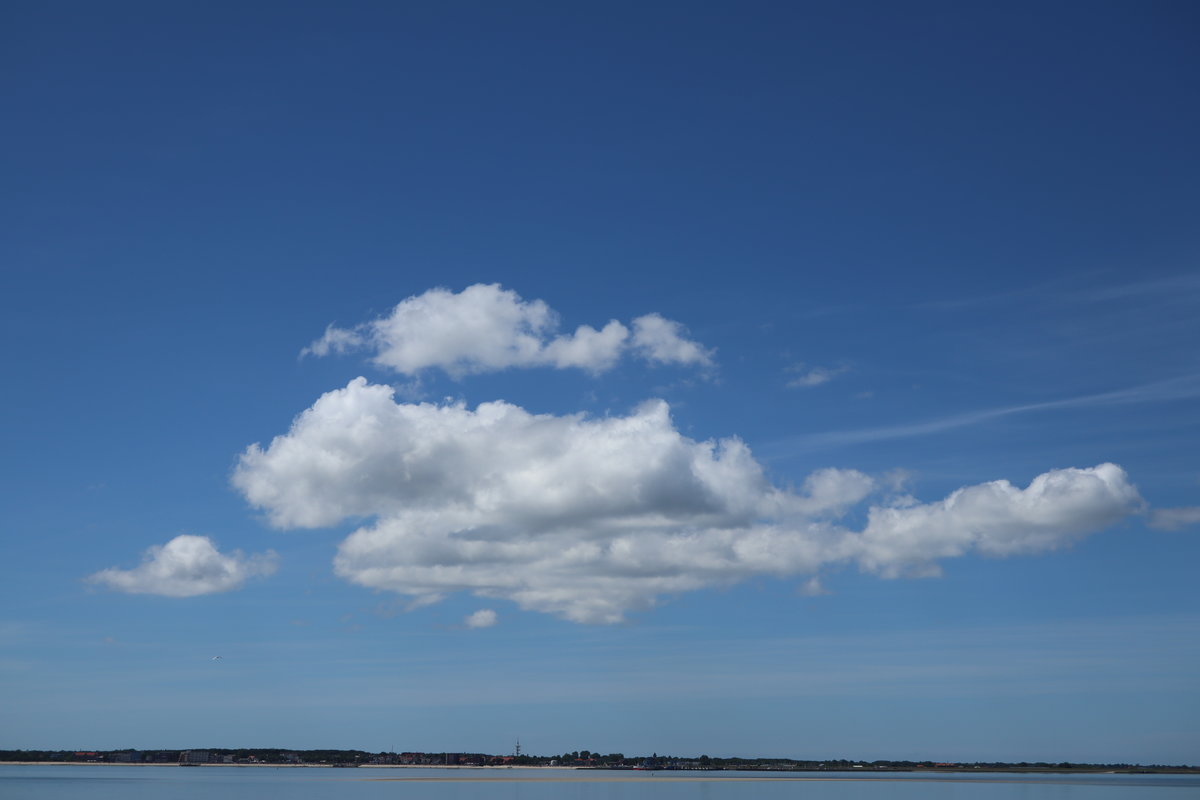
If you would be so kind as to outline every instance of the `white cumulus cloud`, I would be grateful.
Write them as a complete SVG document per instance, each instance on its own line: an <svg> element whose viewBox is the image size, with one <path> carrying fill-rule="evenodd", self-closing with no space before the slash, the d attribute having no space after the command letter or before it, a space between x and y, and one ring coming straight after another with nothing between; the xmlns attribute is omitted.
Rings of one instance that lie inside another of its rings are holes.
<svg viewBox="0 0 1200 800"><path fill-rule="evenodd" d="M1002 481L961 489L939 502L922 504L906 496L867 509L867 527L856 532L842 522L845 512L882 490L873 478L853 470L826 469L815 472L795 491L775 487L741 440L696 441L679 434L663 401L648 402L626 416L603 417L538 415L502 401L477 406L397 403L392 389L359 379L324 395L266 448L254 444L241 456L233 484L279 528L320 527L351 519L369 520L340 544L334 572L360 585L433 600L451 592L466 591L581 622L610 623L655 604L663 595L732 584L756 575L810 578L827 565L849 563L885 575L929 574L940 559L976 552L1000 556L1059 548L1140 508L1141 498L1117 465L1057 470L1040 475L1024 490Z"/></svg>
<svg viewBox="0 0 1200 800"><path fill-rule="evenodd" d="M247 556L236 550L228 555L220 553L208 536L178 535L164 545L150 547L144 554L142 563L133 569L108 568L89 576L89 582L100 584L117 591L136 594L152 594L175 597L187 597L223 592L238 588L250 577L271 574L276 570L277 557L273 551Z"/></svg>
<svg viewBox="0 0 1200 800"><path fill-rule="evenodd" d="M1104 464L1088 469L1059 469L1039 475L1023 490L1003 480L958 489L940 502L870 509L868 525L858 538L862 548L858 560L865 568L889 576L908 574L937 574L936 559L960 556L971 550L994 556L1029 554L1060 548L1092 532L1106 527L1142 507L1142 500L1122 469L1114 464Z"/></svg>
<svg viewBox="0 0 1200 800"><path fill-rule="evenodd" d="M657 314L649 314L633 320L633 347L644 358L650 361L665 364L673 363L704 366L711 365L711 351L707 350L697 343L686 338L686 331L680 323L665 318Z"/></svg>
<svg viewBox="0 0 1200 800"><path fill-rule="evenodd" d="M514 291L502 289L498 284L475 284L458 293L436 288L399 302L388 315L351 328L327 327L325 334L302 351L303 355L322 356L356 350L368 350L375 364L410 376L430 368L439 368L455 376L521 367L579 368L597 374L611 369L625 354L632 353L652 363L711 366L712 352L688 338L682 325L653 313L634 319L631 328L613 319L599 329L583 324L572 333L558 334L558 316L542 300L524 300Z"/></svg>
<svg viewBox="0 0 1200 800"><path fill-rule="evenodd" d="M494 626L498 620L498 615L493 609L481 609L465 617L464 623L468 628L475 629L480 629Z"/></svg>

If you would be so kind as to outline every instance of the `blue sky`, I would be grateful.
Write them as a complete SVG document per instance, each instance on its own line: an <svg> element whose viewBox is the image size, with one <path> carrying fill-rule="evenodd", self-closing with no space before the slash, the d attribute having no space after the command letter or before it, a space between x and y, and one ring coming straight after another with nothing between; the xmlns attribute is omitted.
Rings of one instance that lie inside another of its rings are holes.
<svg viewBox="0 0 1200 800"><path fill-rule="evenodd" d="M528 751L1197 763L1200 522L1200 312L1197 10L1175 3L584 4L9 4L3 27L3 326L3 557L0 561L0 748L263 746L507 752L518 735Z"/></svg>

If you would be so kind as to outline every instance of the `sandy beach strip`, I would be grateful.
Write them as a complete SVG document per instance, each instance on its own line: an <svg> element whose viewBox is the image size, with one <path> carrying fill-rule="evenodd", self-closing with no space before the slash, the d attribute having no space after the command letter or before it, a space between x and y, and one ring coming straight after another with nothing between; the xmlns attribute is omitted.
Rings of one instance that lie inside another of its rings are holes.
<svg viewBox="0 0 1200 800"><path fill-rule="evenodd" d="M1010 778L961 775L952 777L908 773L908 777L873 775L808 775L787 774L775 775L681 774L677 772L664 772L622 771L606 772L586 770L572 774L554 775L512 774L507 775L474 773L458 775L417 775L401 777L355 777L342 780L407 782L502 783L545 783L584 782L599 783L670 782L674 783L749 782L897 782L1036 784L1072 785L1095 785L1098 781L1063 779L1049 780L1028 776Z"/></svg>

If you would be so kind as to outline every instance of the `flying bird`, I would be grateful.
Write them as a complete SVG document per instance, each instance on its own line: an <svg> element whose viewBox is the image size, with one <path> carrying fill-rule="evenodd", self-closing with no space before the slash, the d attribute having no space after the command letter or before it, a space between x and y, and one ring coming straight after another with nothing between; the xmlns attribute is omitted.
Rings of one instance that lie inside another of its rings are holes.
<svg viewBox="0 0 1200 800"><path fill-rule="evenodd" d="M213 656L210 660L214 661L223 659L223 657L219 655L215 655L217 656Z"/></svg>

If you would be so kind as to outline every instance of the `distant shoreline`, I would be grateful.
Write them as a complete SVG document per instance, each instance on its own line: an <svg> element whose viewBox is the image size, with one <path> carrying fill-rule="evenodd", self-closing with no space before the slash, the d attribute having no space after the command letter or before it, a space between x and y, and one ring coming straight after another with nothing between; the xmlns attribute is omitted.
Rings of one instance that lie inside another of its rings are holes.
<svg viewBox="0 0 1200 800"><path fill-rule="evenodd" d="M594 775L596 780L631 780L645 778L685 780L690 776L723 774L722 780L756 780L764 776L737 776L739 772L771 773L769 779L788 780L819 779L822 774L837 773L867 776L882 776L892 773L931 775L941 774L968 775L1006 774L1025 775L1200 775L1200 769L1132 769L1128 770L1073 768L992 768L986 769L941 767L934 769L797 769L775 770L725 769L668 769L644 770L624 768L617 769L573 766L507 765L369 764L359 764L355 769L463 770L481 772L502 772L510 770L567 770ZM82 766L105 767L179 767L176 762L11 761L0 761L0 766ZM341 769L336 764L201 763L186 766L210 768ZM827 780L848 780L841 776ZM433 777L420 780L441 780ZM376 780L407 780L403 779L371 779Z"/></svg>
<svg viewBox="0 0 1200 800"><path fill-rule="evenodd" d="M583 767L569 766L546 767L531 765L496 766L482 765L395 764L361 764L353 768L386 769L442 769L497 770L517 769L528 770L553 769L592 769ZM107 762L75 761L0 761L0 765L45 766L91 766L114 767L176 767L181 765L176 762ZM214 763L189 763L188 767L282 768L323 769L341 768L334 764L304 763L299 764L287 763Z"/></svg>

